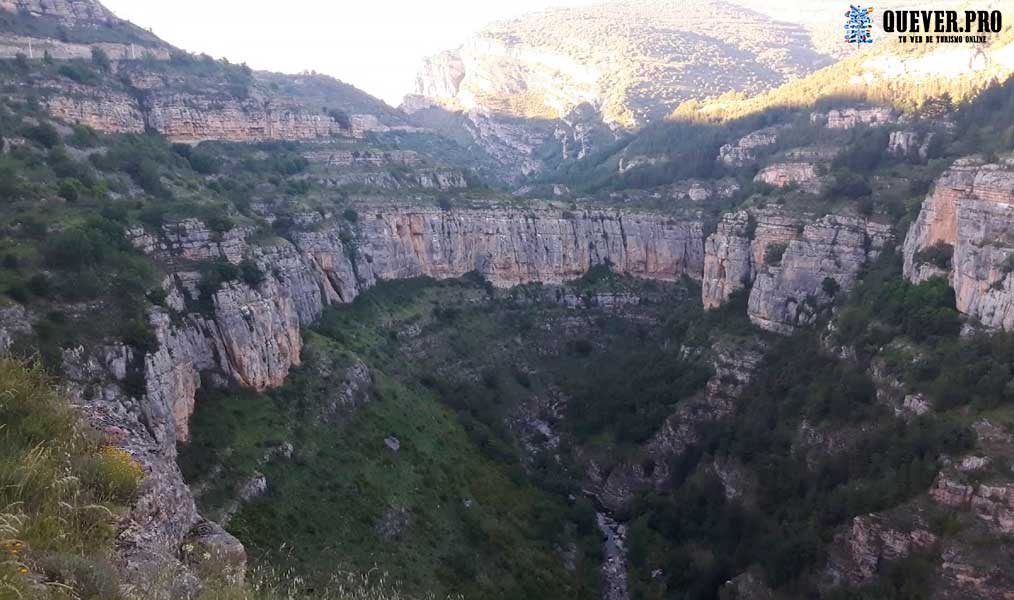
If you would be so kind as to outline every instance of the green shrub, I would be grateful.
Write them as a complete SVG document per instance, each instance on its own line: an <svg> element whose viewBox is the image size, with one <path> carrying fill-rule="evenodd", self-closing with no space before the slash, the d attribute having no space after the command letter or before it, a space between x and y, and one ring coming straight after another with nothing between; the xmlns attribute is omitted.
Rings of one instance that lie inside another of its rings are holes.
<svg viewBox="0 0 1014 600"><path fill-rule="evenodd" d="M124 504L130 501L136 494L144 477L144 471L138 462L128 453L122 449L111 447L105 447L99 451L84 458L79 465L82 475L82 480L90 487L96 490L102 499L120 504Z"/></svg>
<svg viewBox="0 0 1014 600"><path fill-rule="evenodd" d="M80 198L82 194L82 186L77 180L71 179L65 179L60 182L58 190L58 195L68 202L73 203L77 202Z"/></svg>
<svg viewBox="0 0 1014 600"><path fill-rule="evenodd" d="M189 155L189 161L193 170L203 175L211 175L219 172L221 165L220 161L212 155L205 152L195 151Z"/></svg>
<svg viewBox="0 0 1014 600"><path fill-rule="evenodd" d="M101 264L116 252L127 249L122 232L122 227L115 223L104 219L95 219L84 225L71 228L49 238L43 250L46 264L52 268L78 270Z"/></svg>
<svg viewBox="0 0 1014 600"><path fill-rule="evenodd" d="M85 597L118 599L115 571L109 568L106 558L112 551L116 533L115 500L127 498L136 491L143 474L139 465L122 450L104 449L99 436L83 425L38 364L30 365L8 358L0 359L0 424L0 492L0 519L7 555L0 565L0 580L5 592L15 598ZM44 582L63 583L68 594L50 597Z"/></svg>
<svg viewBox="0 0 1014 600"><path fill-rule="evenodd" d="M89 85L95 84L99 78L97 74L84 62L79 60L74 60L62 65L58 69L59 74L77 83Z"/></svg>
<svg viewBox="0 0 1014 600"><path fill-rule="evenodd" d="M80 148L91 148L97 146L99 142L99 137L96 131L92 128L86 125L77 124L73 126L73 133L70 139L70 143L74 146Z"/></svg>
<svg viewBox="0 0 1014 600"><path fill-rule="evenodd" d="M142 319L136 318L125 322L121 327L119 331L119 337L128 345L143 353L149 353L157 351L159 346L158 341L156 336Z"/></svg>
<svg viewBox="0 0 1014 600"><path fill-rule="evenodd" d="M111 62L107 53L101 47L92 47L91 52L91 60L93 65L102 72L109 72L111 69Z"/></svg>
<svg viewBox="0 0 1014 600"><path fill-rule="evenodd" d="M944 271L950 270L954 250L953 246L942 241L938 241L933 245L916 252L914 256L914 262L917 264L930 264Z"/></svg>
<svg viewBox="0 0 1014 600"><path fill-rule="evenodd" d="M779 266L781 263L788 245L784 243L774 243L769 245L765 248L764 259L765 264L771 266Z"/></svg>
<svg viewBox="0 0 1014 600"><path fill-rule="evenodd" d="M252 288L258 287L265 279L265 275L255 261L248 259L244 259L239 265L239 270L240 278L245 283Z"/></svg>
<svg viewBox="0 0 1014 600"><path fill-rule="evenodd" d="M49 296L52 290L52 286L49 277L41 273L37 273L29 278L27 285L28 289L36 296L44 298Z"/></svg>
<svg viewBox="0 0 1014 600"><path fill-rule="evenodd" d="M49 123L43 122L38 124L25 127L21 132L24 137L41 145L47 148L53 148L58 146L62 143L62 139L59 133L53 125Z"/></svg>

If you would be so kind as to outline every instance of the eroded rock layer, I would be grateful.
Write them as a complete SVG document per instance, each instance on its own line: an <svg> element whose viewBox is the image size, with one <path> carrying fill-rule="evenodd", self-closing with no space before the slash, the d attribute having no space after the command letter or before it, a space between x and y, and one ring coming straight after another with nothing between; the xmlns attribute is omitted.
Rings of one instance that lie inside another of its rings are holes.
<svg viewBox="0 0 1014 600"><path fill-rule="evenodd" d="M1009 159L999 164L987 164L980 159L959 159L937 182L935 188L925 201L917 219L910 229L904 245L904 272L909 279L918 282L938 275L947 278L955 291L957 309L991 327L1014 329L1014 225L1014 166Z"/></svg>

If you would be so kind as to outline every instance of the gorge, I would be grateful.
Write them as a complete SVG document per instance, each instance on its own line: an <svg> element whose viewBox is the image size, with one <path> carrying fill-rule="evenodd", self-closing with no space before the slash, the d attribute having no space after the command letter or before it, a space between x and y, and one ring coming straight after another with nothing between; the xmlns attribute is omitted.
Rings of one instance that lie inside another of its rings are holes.
<svg viewBox="0 0 1014 600"><path fill-rule="evenodd" d="M1014 597L1012 533L1014 437L1014 90L1011 29L996 34L962 69L937 69L940 49L901 50L887 43L836 61L814 44L814 22L778 22L740 3L715 1L688 13L651 0L550 11L490 26L459 47L425 61L416 92L398 109L323 74L273 74L180 50L89 0L0 1L0 381L0 455L1 598L217 599L462 597L467 598L933 599ZM617 63L586 43L607 37ZM570 38L546 33L553 22L572 28Z"/></svg>

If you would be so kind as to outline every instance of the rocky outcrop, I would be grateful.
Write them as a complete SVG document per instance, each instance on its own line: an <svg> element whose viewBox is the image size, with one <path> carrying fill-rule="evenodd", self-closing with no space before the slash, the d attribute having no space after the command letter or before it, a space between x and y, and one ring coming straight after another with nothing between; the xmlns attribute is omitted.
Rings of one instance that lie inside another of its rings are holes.
<svg viewBox="0 0 1014 600"><path fill-rule="evenodd" d="M858 217L829 215L805 226L799 237L789 242L777 264L767 264L759 270L749 297L748 314L752 322L767 330L788 334L798 326L812 324L818 315L820 308L830 302L837 293L851 290L862 268L877 257L892 238L891 226Z"/></svg>
<svg viewBox="0 0 1014 600"><path fill-rule="evenodd" d="M1009 535L1014 533L1014 481L991 481L987 483L966 483L955 474L949 474L945 472L940 475L930 492L930 496L943 506L968 510L986 525L992 534L999 535ZM962 470L960 465L958 471Z"/></svg>
<svg viewBox="0 0 1014 600"><path fill-rule="evenodd" d="M924 160L928 157L930 145L935 134L931 132L923 135L913 130L900 130L891 132L887 150L890 155L903 158L910 157L915 157Z"/></svg>
<svg viewBox="0 0 1014 600"><path fill-rule="evenodd" d="M745 211L725 215L706 242L702 292L704 306L710 309L718 307L738 290L749 287L748 314L754 323L767 330L788 334L798 326L812 323L822 307L828 305L835 294L851 289L863 266L876 258L892 237L890 227L865 218L831 215L815 220L805 215L787 215L779 211Z"/></svg>
<svg viewBox="0 0 1014 600"><path fill-rule="evenodd" d="M230 535L219 529L209 538L199 526L202 521L197 511L192 493L186 485L176 461L176 439L169 435L172 425L155 431L149 418L152 399L132 397L123 392L136 359L133 351L120 344L87 351L83 348L64 351L63 367L68 393L92 425L105 436L109 443L126 450L144 469L144 478L135 500L120 522L116 543L125 578L124 590L129 598L156 598L194 595L200 584L194 570L184 563L183 542L188 538L202 538L208 547L227 548L232 567L231 576L242 578L245 554L240 543Z"/></svg>
<svg viewBox="0 0 1014 600"><path fill-rule="evenodd" d="M160 93L147 96L143 105L148 125L174 141L185 142L197 142L209 140L224 140L236 142L248 142L277 139L290 140L313 140L352 135L351 129L343 127L332 116L309 112L297 104L269 98L251 98L244 100L234 98L176 93Z"/></svg>
<svg viewBox="0 0 1014 600"><path fill-rule="evenodd" d="M317 178L320 184L335 187L366 187L388 191L416 189L438 191L449 191L466 189L469 185L464 172L456 169L419 169L406 172L371 171L361 171L345 173L327 174Z"/></svg>
<svg viewBox="0 0 1014 600"><path fill-rule="evenodd" d="M359 223L358 252L362 257L360 273L369 272L377 279L394 279L426 275L439 278L459 276L476 270L497 285L506 286L529 282L558 283L581 275L594 265L608 263L618 272L654 279L673 281L685 275L698 280L703 267L703 224L697 219L677 220L657 215L609 211L562 212L554 210L496 209L451 210L429 209L402 209L379 212L363 208Z"/></svg>
<svg viewBox="0 0 1014 600"><path fill-rule="evenodd" d="M754 181L761 182L779 188L795 185L805 191L812 193L819 193L822 184L815 164L806 162L790 163L782 163L770 164L755 175Z"/></svg>
<svg viewBox="0 0 1014 600"><path fill-rule="evenodd" d="M937 536L930 532L928 525L919 514L912 514L906 520L889 518L882 514L855 516L850 527L836 536L829 555L825 575L831 585L847 584L860 585L870 582L880 571L882 563L907 557L915 553L929 550L937 541Z"/></svg>
<svg viewBox="0 0 1014 600"><path fill-rule="evenodd" d="M53 116L71 123L79 123L107 133L142 133L145 129L145 117L134 99L126 93L107 90L100 90L87 86L66 84L58 88L51 88L43 101L47 111Z"/></svg>
<svg viewBox="0 0 1014 600"><path fill-rule="evenodd" d="M834 109L829 111L826 116L827 121L826 126L832 129L850 129L860 125L875 127L883 126L897 121L897 114L892 109L884 107L876 107L872 108L856 108Z"/></svg>
<svg viewBox="0 0 1014 600"><path fill-rule="evenodd" d="M705 242L705 258L702 282L702 301L706 309L717 308L735 292L751 285L758 271L764 264L767 247L775 245L786 245L798 237L805 223L802 215L787 215L777 211L755 210L724 214L715 231Z"/></svg>
<svg viewBox="0 0 1014 600"><path fill-rule="evenodd" d="M0 0L0 10L11 12L25 12L34 16L55 18L67 25L89 25L96 26L120 21L111 12L95 0Z"/></svg>
<svg viewBox="0 0 1014 600"><path fill-rule="evenodd" d="M735 167L744 166L757 160L761 151L772 146L777 142L778 133L783 127L771 126L752 132L741 138L733 144L723 145L720 149L718 160L726 165Z"/></svg>
<svg viewBox="0 0 1014 600"><path fill-rule="evenodd" d="M671 186L670 196L676 200L688 200L692 202L703 202L715 198L728 199L734 197L741 189L739 184L734 178L724 178L715 180L702 180L692 179L678 181Z"/></svg>
<svg viewBox="0 0 1014 600"><path fill-rule="evenodd" d="M978 158L960 159L937 181L934 189L924 202L920 214L909 230L904 247L904 274L912 281L919 282L934 276L946 277L955 291L957 309L991 327L1014 329L1014 224L1014 166L1009 159L997 164L987 164Z"/></svg>
<svg viewBox="0 0 1014 600"><path fill-rule="evenodd" d="M20 305L15 304L13 305L0 307L0 353L4 353L8 351L17 337L27 334L31 331L33 320L30 314Z"/></svg>

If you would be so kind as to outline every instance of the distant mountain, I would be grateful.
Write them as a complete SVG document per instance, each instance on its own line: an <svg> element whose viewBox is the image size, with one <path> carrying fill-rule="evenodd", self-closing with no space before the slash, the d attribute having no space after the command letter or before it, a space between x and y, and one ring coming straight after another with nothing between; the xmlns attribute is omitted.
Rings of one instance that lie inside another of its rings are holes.
<svg viewBox="0 0 1014 600"><path fill-rule="evenodd" d="M450 111L464 117L456 126L467 131L478 146L495 156L514 156L503 166L521 176L531 176L554 164L582 157L616 139L616 135L663 118L684 100L711 96L730 91L756 93L829 64L831 59L815 49L808 29L726 2L711 0L695 3L692 11L677 3L659 0L638 0L630 2L608 2L585 7L552 9L488 26L459 47L426 59L416 81L416 93L406 98L403 107L425 122L440 126L432 117L434 111Z"/></svg>
<svg viewBox="0 0 1014 600"><path fill-rule="evenodd" d="M641 129L634 135L544 177L552 182L590 189L601 187L621 188L671 183L674 179L721 175L721 164L715 160L723 136L730 130L740 135L792 118L795 113L815 108L825 110L862 104L879 107L901 120L947 110L949 106L972 99L989 86L1007 81L1014 73L1014 30L992 35L987 44L900 44L889 38L802 78L794 79L760 94L728 93L702 100L692 99L683 103L666 119Z"/></svg>
<svg viewBox="0 0 1014 600"><path fill-rule="evenodd" d="M757 92L830 63L826 57L814 51L805 29L726 2L710 1L695 4L693 12L671 1L638 0L631 2L609 2L585 7L553 9L490 25L457 48L426 59L416 83L418 96L451 109L484 108L520 117L549 119L563 118L584 102L596 107L606 124L632 128L663 116L683 100L735 90Z"/></svg>

